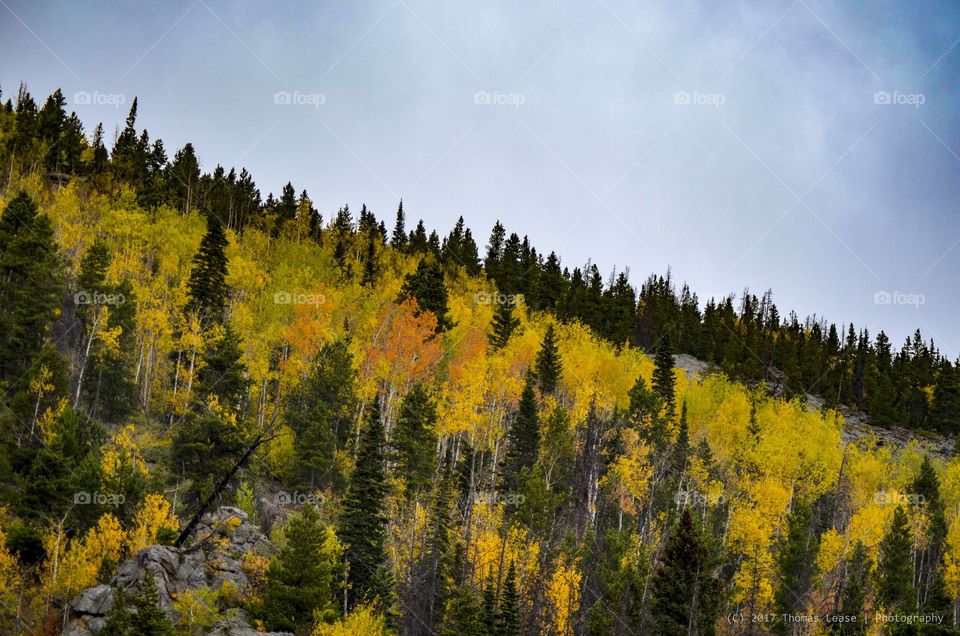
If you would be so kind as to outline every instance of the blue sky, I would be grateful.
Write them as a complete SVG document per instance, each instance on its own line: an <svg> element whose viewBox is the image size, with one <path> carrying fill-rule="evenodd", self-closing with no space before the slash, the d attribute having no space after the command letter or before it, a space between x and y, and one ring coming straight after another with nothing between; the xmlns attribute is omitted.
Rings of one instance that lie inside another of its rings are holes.
<svg viewBox="0 0 960 636"><path fill-rule="evenodd" d="M544 250L556 250L570 268L592 258L604 274L629 266L633 283L668 267L704 298L772 287L779 308L887 331L897 343L919 326L952 359L960 354L956 274L960 269L960 6L947 0L910 2L734 1L425 2L420 0L248 3L206 0L99 3L0 1L0 86L8 97L24 79L38 101L59 86L90 130L100 120L110 132L121 124L133 95L140 97L140 126L163 139L169 152L191 140L204 166L247 166L265 195L291 180L298 191L305 188L327 218L342 204L366 204L390 224L401 196L409 215L445 234L461 213L482 244L497 218Z"/></svg>

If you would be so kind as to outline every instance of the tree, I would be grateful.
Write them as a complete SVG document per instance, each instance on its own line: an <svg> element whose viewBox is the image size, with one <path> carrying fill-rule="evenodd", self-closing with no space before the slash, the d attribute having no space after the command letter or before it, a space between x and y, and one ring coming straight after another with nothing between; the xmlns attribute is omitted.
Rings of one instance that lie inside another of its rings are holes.
<svg viewBox="0 0 960 636"><path fill-rule="evenodd" d="M448 294L444 281L443 269L434 261L421 258L416 271L405 278L398 301L406 299L412 299L416 301L418 306L417 316L422 311L431 311L437 319L436 333L441 333L451 328L453 324L448 315Z"/></svg>
<svg viewBox="0 0 960 636"><path fill-rule="evenodd" d="M498 636L519 636L521 632L520 599L518 590L515 563L511 561L505 578L503 591L496 617L496 632Z"/></svg>
<svg viewBox="0 0 960 636"><path fill-rule="evenodd" d="M140 590L133 600L131 608L123 592L119 589L115 591L115 602L106 617L104 632L116 636L174 636L175 632L173 626L165 612L160 607L158 590L153 572L146 571L140 586Z"/></svg>
<svg viewBox="0 0 960 636"><path fill-rule="evenodd" d="M655 368L652 380L653 390L662 400L669 418L672 419L675 413L675 380L673 371L674 367L671 344L668 337L663 337L657 349L655 360Z"/></svg>
<svg viewBox="0 0 960 636"><path fill-rule="evenodd" d="M504 488L512 492L521 490L526 471L532 468L538 457L540 440L538 408L534 391L532 374L528 374L520 399L518 409L511 422L507 437L507 446L503 477Z"/></svg>
<svg viewBox="0 0 960 636"><path fill-rule="evenodd" d="M351 608L364 601L372 602L377 599L387 605L389 590L386 568L385 537L387 520L385 512L385 500L387 493L384 450L384 429L380 411L380 395L372 399L366 425L361 434L354 472L342 504L340 523L340 536L345 546L345 558L348 568L347 606Z"/></svg>
<svg viewBox="0 0 960 636"><path fill-rule="evenodd" d="M538 353L535 366L537 383L543 395L550 395L556 391L562 372L562 360L559 353L554 326L550 324L547 328Z"/></svg>
<svg viewBox="0 0 960 636"><path fill-rule="evenodd" d="M867 596L869 575L872 565L866 547L863 542L858 540L847 567L846 580L841 605L841 615L856 617L856 624L850 623L841 624L841 632L846 634L863 633L865 603Z"/></svg>
<svg viewBox="0 0 960 636"><path fill-rule="evenodd" d="M396 462L396 473L405 478L409 495L428 487L432 475L437 442L435 429L437 417L436 403L423 383L417 383L404 397L400 405L399 412L390 443L392 461Z"/></svg>
<svg viewBox="0 0 960 636"><path fill-rule="evenodd" d="M340 549L333 531L322 524L319 514L314 506L306 504L300 514L292 517L283 530L285 540L280 550L272 560L268 569L261 603L257 609L269 629L301 632L317 622L330 622L337 617L336 587L335 583L340 555Z"/></svg>
<svg viewBox="0 0 960 636"><path fill-rule="evenodd" d="M774 595L774 600L779 614L795 614L802 613L806 606L806 600L813 574L813 562L809 555L817 553L811 537L811 522L812 518L810 506L803 502L797 502L788 515L786 533L779 538L777 566L779 571L779 582ZM780 631L787 632L789 624L778 621L777 626Z"/></svg>
<svg viewBox="0 0 960 636"><path fill-rule="evenodd" d="M188 283L189 298L186 310L196 312L204 322L222 322L230 289L226 282L228 263L225 251L228 243L222 224L212 215L207 218L207 231L201 242L199 250L193 259L193 266Z"/></svg>
<svg viewBox="0 0 960 636"><path fill-rule="evenodd" d="M215 396L220 406L237 415L243 412L248 390L247 369L243 363L239 336L228 323L213 334L214 341L203 355L203 363L197 375L195 401L202 405L207 403L211 396Z"/></svg>
<svg viewBox="0 0 960 636"><path fill-rule="evenodd" d="M62 286L60 260L52 226L48 217L38 211L36 204L24 190L8 202L0 219L0 380L16 380L30 367L40 352L59 305Z"/></svg>
<svg viewBox="0 0 960 636"><path fill-rule="evenodd" d="M652 586L651 612L655 633L666 635L684 635L692 633L708 634L713 632L719 609L719 583L712 574L708 551L694 526L689 508L685 508L678 523L667 540L661 563L653 575Z"/></svg>
<svg viewBox="0 0 960 636"><path fill-rule="evenodd" d="M520 324L520 320L514 316L514 304L511 302L497 302L495 305L494 315L491 324L492 329L489 337L489 341L492 348L495 351L505 348L510 338L515 330Z"/></svg>
<svg viewBox="0 0 960 636"><path fill-rule="evenodd" d="M899 610L905 612L912 611L915 605L913 584L912 541L908 516L902 507L898 505L894 513L890 529L884 537L880 545L880 562L877 570L879 579L877 587L878 598L888 612Z"/></svg>
<svg viewBox="0 0 960 636"><path fill-rule="evenodd" d="M405 217L403 208L402 198L397 211L396 220L391 238L391 246L398 251L403 251L407 245L408 239L405 228Z"/></svg>

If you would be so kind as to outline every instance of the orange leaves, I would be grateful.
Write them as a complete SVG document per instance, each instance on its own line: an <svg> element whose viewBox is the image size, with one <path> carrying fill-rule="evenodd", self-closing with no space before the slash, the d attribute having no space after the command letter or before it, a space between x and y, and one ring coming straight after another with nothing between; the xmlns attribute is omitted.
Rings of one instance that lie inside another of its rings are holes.
<svg viewBox="0 0 960 636"><path fill-rule="evenodd" d="M362 368L366 377L390 388L395 392L401 392L414 382L426 380L436 368L443 355L441 343L442 336L433 336L438 322L431 312L423 312L418 316L414 315L417 308L415 301L407 300L400 304L387 306L379 324L366 350L366 358Z"/></svg>

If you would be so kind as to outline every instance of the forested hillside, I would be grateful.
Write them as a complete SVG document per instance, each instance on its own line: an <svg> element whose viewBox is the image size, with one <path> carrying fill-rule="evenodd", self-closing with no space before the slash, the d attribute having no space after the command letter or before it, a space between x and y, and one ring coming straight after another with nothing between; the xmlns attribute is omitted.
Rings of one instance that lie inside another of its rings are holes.
<svg viewBox="0 0 960 636"><path fill-rule="evenodd" d="M80 594L99 584L118 584L118 572L147 546L165 545L183 556L210 541L209 514L231 505L270 533L272 551L242 558L245 586L203 584L165 597L161 575L119 590L99 629L106 634L207 634L225 620L295 634L696 634L955 633L960 611L960 459L937 459L916 441L899 450L867 438L844 444L837 405L868 413L874 423L955 434L960 426L960 370L919 334L895 351L886 335L779 313L769 293L700 301L668 276L648 278L636 292L624 272L604 278L593 263L571 269L498 223L483 248L460 218L444 238L407 218L402 204L381 217L364 206L321 212L290 184L263 199L250 173L230 167L204 172L190 143L169 157L162 142L137 127L137 101L109 150L101 125L89 136L58 90L40 107L24 87L0 108L0 385L0 633L59 634L76 616ZM714 364L717 372L693 379L673 368L680 351ZM823 397L828 409L813 412L803 401L807 392Z"/></svg>

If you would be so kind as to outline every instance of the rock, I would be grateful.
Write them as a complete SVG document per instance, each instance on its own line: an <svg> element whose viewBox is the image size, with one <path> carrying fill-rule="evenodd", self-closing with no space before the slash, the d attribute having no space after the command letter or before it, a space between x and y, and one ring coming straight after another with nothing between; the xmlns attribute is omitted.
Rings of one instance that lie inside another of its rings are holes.
<svg viewBox="0 0 960 636"><path fill-rule="evenodd" d="M258 632L241 618L236 618L218 623L206 636L294 636L288 632Z"/></svg>
<svg viewBox="0 0 960 636"><path fill-rule="evenodd" d="M243 595L250 586L242 565L245 554L252 553L267 556L274 552L274 547L259 529L250 522L242 510L230 507L222 507L203 516L198 524L194 543L188 548L156 545L148 546L123 562L109 585L100 585L87 589L72 600L69 606L71 617L63 633L66 636L91 636L100 633L104 626L104 618L114 602L114 588L117 588L129 598L135 596L146 576L153 576L157 586L160 606L174 623L177 617L173 607L173 598L184 592L205 587L217 590L229 582L239 595ZM256 634L241 617L222 624L221 636Z"/></svg>

